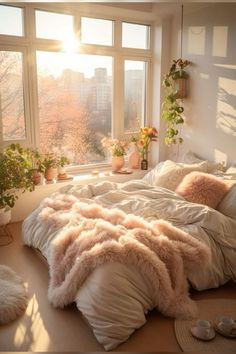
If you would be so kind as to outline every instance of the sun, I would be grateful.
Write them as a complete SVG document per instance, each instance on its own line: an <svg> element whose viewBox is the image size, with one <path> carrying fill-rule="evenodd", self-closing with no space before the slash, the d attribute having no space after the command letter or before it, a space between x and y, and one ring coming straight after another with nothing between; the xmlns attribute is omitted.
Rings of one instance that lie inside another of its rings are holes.
<svg viewBox="0 0 236 354"><path fill-rule="evenodd" d="M79 37L73 36L75 35L70 35L65 37L62 42L62 47L63 51L67 52L68 53L74 53L79 51L80 46L80 42L78 38Z"/></svg>

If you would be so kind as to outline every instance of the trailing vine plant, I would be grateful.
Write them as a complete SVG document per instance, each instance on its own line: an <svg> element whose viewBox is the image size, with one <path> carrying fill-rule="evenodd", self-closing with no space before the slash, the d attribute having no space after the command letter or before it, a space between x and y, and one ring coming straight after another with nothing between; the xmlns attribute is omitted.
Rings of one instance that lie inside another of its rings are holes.
<svg viewBox="0 0 236 354"><path fill-rule="evenodd" d="M178 91L175 86L176 80L181 79L188 79L188 73L184 69L191 63L187 60L182 60L181 58L177 60L173 60L173 63L168 73L164 76L163 85L165 88L165 96L164 101L162 107L162 113L161 117L167 124L165 143L169 145L183 142L183 138L179 135L179 131L178 126L184 124L184 119L182 115L184 111L184 108L181 101L178 97Z"/></svg>

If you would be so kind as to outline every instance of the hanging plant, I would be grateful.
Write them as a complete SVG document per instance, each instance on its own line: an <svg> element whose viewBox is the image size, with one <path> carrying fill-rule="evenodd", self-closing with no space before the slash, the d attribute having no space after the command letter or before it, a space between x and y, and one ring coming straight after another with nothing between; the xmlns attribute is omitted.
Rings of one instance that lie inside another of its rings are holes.
<svg viewBox="0 0 236 354"><path fill-rule="evenodd" d="M188 77L188 73L184 69L191 63L187 60L182 60L181 58L177 60L173 60L173 63L169 71L165 76L163 81L163 85L165 88L165 96L164 101L162 107L163 109L161 118L167 123L167 127L165 141L166 144L169 145L183 142L183 138L179 136L179 131L178 126L183 124L184 120L182 115L184 111L184 108L180 99L185 96L185 91L178 89L180 88L180 80L186 80ZM183 89L186 85L181 85Z"/></svg>

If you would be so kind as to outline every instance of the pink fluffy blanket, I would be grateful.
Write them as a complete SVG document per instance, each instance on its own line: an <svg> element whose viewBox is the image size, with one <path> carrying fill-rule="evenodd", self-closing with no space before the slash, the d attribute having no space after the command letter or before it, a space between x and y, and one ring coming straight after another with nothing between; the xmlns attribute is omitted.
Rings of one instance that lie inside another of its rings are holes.
<svg viewBox="0 0 236 354"><path fill-rule="evenodd" d="M191 269L204 266L210 259L210 251L208 247L193 237L163 220L148 222L142 218L131 214L126 215L123 211L116 209L107 209L95 204L80 203L75 197L59 195L53 199L47 198L39 218L55 226L64 226L51 244L49 264L50 272L50 279L48 295L53 305L57 307L63 307L74 301L77 291L94 269L106 263L113 262L120 262L127 265L134 265L144 277L149 279L153 289L151 296L155 298L157 309L166 315L177 318L194 318L197 314L197 306L189 297L188 293L187 272Z"/></svg>

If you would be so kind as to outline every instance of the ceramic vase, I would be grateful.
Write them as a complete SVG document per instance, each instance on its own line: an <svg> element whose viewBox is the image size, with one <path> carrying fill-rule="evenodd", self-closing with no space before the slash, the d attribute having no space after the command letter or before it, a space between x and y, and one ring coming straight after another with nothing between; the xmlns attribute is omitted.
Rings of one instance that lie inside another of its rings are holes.
<svg viewBox="0 0 236 354"><path fill-rule="evenodd" d="M138 150L138 148L136 144L133 145L134 149L133 147L133 151L129 156L128 163L130 168L133 169L139 169L140 167L140 154Z"/></svg>
<svg viewBox="0 0 236 354"><path fill-rule="evenodd" d="M124 158L124 156L113 156L112 159L111 163L112 165L112 171L118 171L123 167L125 163Z"/></svg>

